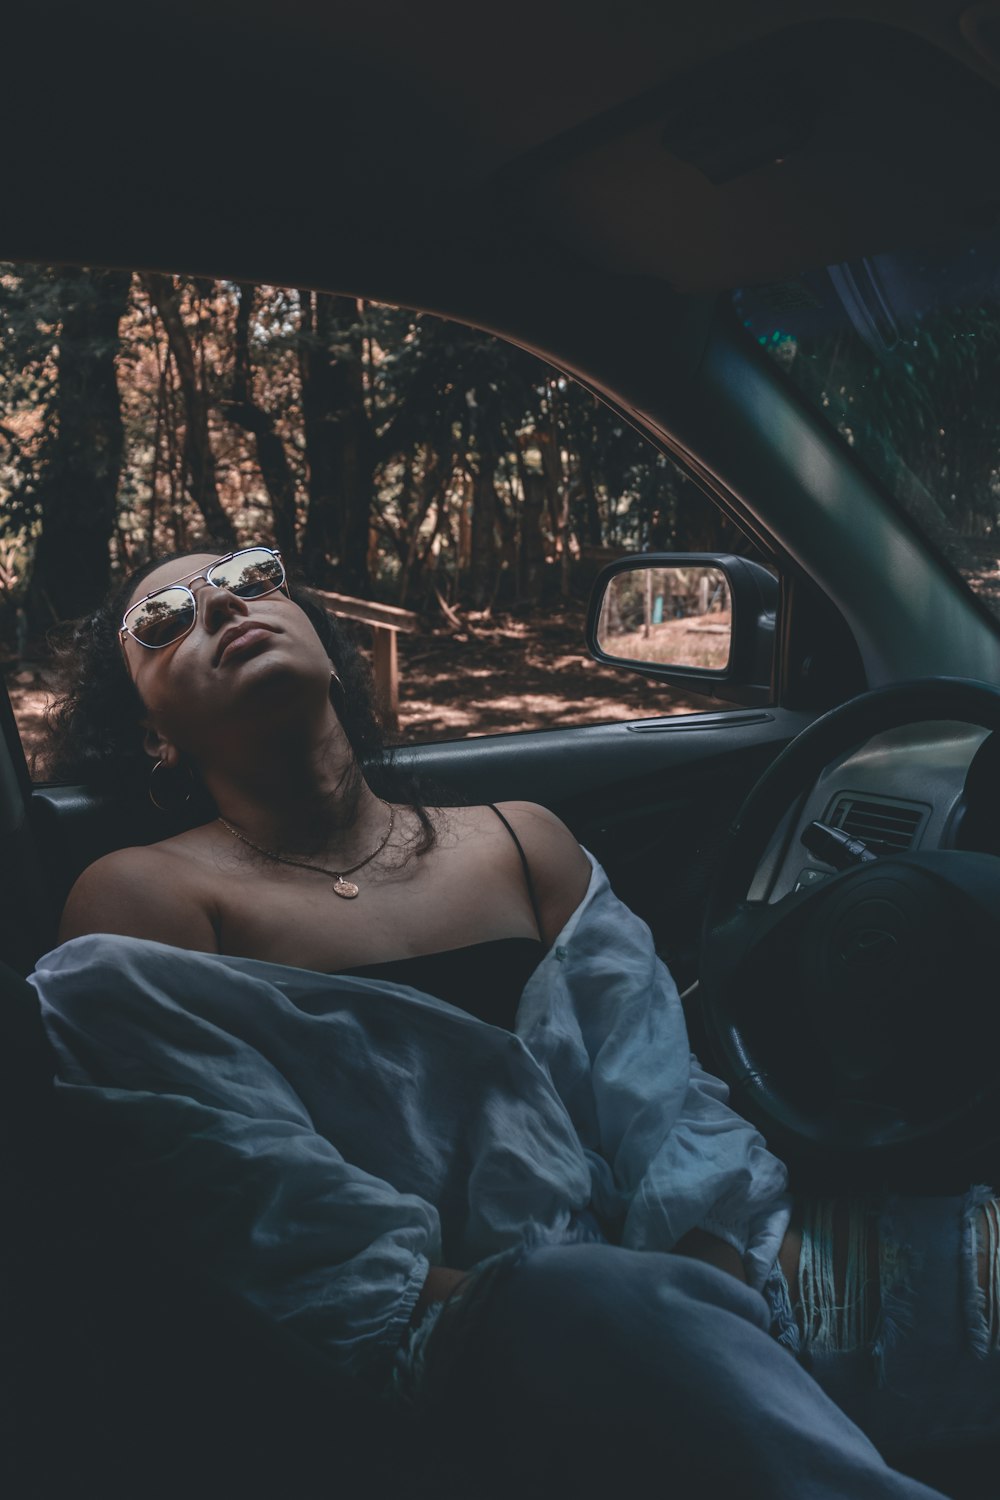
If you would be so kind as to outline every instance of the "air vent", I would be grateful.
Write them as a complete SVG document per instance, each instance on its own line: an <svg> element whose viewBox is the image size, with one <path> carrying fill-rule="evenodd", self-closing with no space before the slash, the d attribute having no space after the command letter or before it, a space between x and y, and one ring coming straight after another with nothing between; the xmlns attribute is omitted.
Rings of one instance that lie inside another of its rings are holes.
<svg viewBox="0 0 1000 1500"><path fill-rule="evenodd" d="M887 853L904 851L913 847L928 811L921 805L886 799L848 795L839 797L827 819L830 825L864 841L876 853Z"/></svg>

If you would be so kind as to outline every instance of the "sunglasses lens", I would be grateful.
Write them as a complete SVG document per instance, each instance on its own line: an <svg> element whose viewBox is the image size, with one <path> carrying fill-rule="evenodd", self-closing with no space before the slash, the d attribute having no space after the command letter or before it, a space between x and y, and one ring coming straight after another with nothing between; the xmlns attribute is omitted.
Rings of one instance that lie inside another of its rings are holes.
<svg viewBox="0 0 1000 1500"><path fill-rule="evenodd" d="M191 594L184 588L167 588L142 602L126 614L124 624L131 635L146 647L160 647L168 645L182 637L194 625L195 609Z"/></svg>
<svg viewBox="0 0 1000 1500"><path fill-rule="evenodd" d="M178 585L165 587L127 611L123 621L124 628L145 647L156 648L172 644L190 631L196 621L196 606L190 589ZM251 599L274 592L285 582L285 573L280 558L266 548L250 548L211 566L203 576L214 586L226 589L245 599Z"/></svg>
<svg viewBox="0 0 1000 1500"><path fill-rule="evenodd" d="M247 549L228 560L214 566L208 574L212 585L226 588L244 599L251 599L275 591L284 581L284 571L281 561L265 548Z"/></svg>

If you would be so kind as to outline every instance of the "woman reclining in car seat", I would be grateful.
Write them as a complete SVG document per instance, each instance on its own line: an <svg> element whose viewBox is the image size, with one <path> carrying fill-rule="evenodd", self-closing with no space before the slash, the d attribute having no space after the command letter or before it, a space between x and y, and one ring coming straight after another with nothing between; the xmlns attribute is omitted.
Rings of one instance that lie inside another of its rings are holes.
<svg viewBox="0 0 1000 1500"><path fill-rule="evenodd" d="M122 788L141 768L154 802L195 824L152 845L118 850L86 869L68 898L58 946L33 975L67 1099L82 1120L112 1122L122 1149L117 1168L157 1232L228 1286L310 1340L356 1380L419 1413L430 1444L492 1439L481 1489L580 1495L644 1481L655 1463L666 1488L769 1497L919 1497L934 1493L882 1460L924 1439L1000 1431L998 1213L989 1187L958 1198L792 1206L782 1165L690 1053L678 994L644 924L616 900L601 869L551 813L533 804L427 807L399 777L367 782L361 764L380 748L359 658L327 615L288 588L279 555L256 548L167 558L144 569L76 633L72 682L55 720L60 758L77 779Z"/></svg>

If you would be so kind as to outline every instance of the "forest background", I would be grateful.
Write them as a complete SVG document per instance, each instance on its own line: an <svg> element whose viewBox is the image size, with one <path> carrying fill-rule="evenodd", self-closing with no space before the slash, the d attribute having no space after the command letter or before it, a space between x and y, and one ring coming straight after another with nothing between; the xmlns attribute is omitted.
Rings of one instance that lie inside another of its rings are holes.
<svg viewBox="0 0 1000 1500"><path fill-rule="evenodd" d="M229 550L259 542L279 547L290 572L313 586L416 611L421 629L401 638L402 738L413 739L605 720L696 707L639 678L591 663L582 644L584 602L600 565L625 551L743 549L736 531L674 464L582 387L508 343L427 315L315 292L149 273L8 265L0 268L0 626L16 708L35 734L47 679L45 640L53 627L93 609L116 579L158 553L207 547Z"/></svg>
<svg viewBox="0 0 1000 1500"><path fill-rule="evenodd" d="M115 579L157 554L189 548L276 544L293 575L316 587L414 612L417 632L400 636L400 738L431 739L685 711L710 705L592 661L583 647L585 601L600 565L626 551L752 551L741 534L676 465L588 391L518 348L460 325L401 309L316 292L162 274L0 264L0 659L29 745L37 745L48 679L47 640L52 629L94 607ZM843 319L792 335L766 288L735 294L736 315L883 483L990 609L1000 618L1000 404L1000 313L994 295L908 313L907 338L887 349L852 334Z"/></svg>

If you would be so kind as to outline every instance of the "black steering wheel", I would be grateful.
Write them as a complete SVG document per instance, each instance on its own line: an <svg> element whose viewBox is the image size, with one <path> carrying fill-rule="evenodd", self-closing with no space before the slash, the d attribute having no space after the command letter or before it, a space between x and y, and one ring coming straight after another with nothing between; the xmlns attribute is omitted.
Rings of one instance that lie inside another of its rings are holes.
<svg viewBox="0 0 1000 1500"><path fill-rule="evenodd" d="M815 721L786 747L752 788L733 824L709 899L703 932L700 992L705 1024L722 1071L737 1088L746 1112L778 1146L808 1154L837 1154L881 1163L929 1142L970 1142L990 1119L995 1136L1000 1099L1000 857L964 850L936 850L879 857L773 902L747 900L747 890L781 818L831 761L878 733L913 722L952 720L1000 730L1000 689L959 678L932 678L887 686L858 696Z"/></svg>

